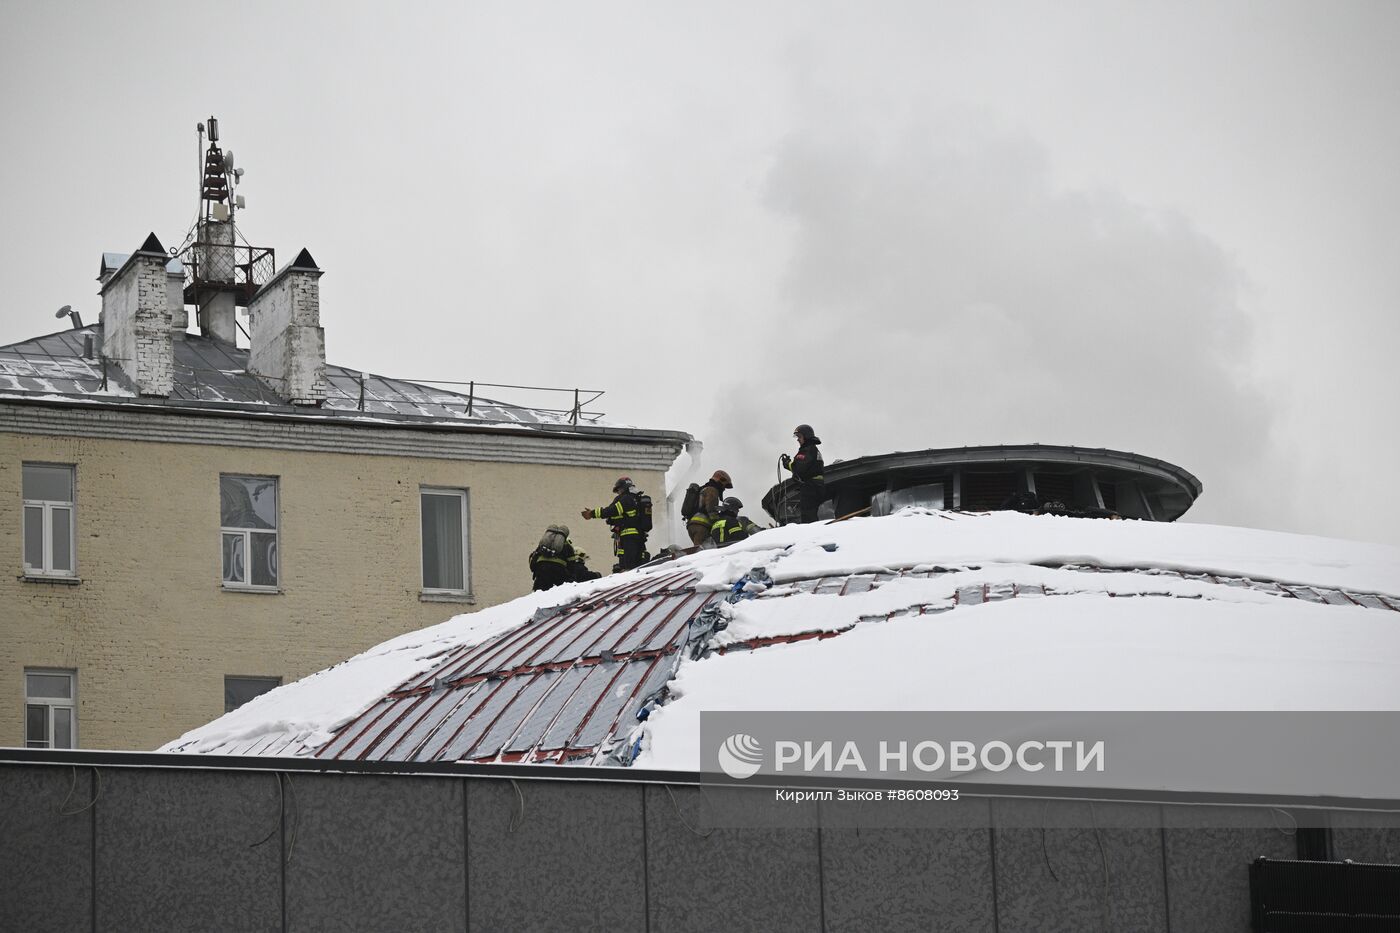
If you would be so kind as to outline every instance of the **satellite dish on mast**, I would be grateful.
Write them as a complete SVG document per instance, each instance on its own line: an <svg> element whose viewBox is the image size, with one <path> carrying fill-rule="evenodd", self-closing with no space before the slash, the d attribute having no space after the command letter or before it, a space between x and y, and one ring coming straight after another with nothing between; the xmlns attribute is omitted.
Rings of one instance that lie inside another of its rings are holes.
<svg viewBox="0 0 1400 933"><path fill-rule="evenodd" d="M226 171L233 171L234 167L234 154L231 149L224 152L224 166Z"/></svg>

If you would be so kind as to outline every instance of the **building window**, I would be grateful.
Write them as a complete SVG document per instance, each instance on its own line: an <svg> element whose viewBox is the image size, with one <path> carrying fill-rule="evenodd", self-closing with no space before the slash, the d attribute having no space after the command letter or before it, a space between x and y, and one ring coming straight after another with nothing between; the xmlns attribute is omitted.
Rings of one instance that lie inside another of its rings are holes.
<svg viewBox="0 0 1400 933"><path fill-rule="evenodd" d="M443 489L423 487L420 491L420 500L422 539L422 585L425 592L464 594L469 593L467 521L468 515L467 491L462 489Z"/></svg>
<svg viewBox="0 0 1400 933"><path fill-rule="evenodd" d="M43 576L75 576L74 519L74 466L26 463L22 467L23 524L23 553L25 574Z"/></svg>
<svg viewBox="0 0 1400 933"><path fill-rule="evenodd" d="M280 686L282 682L281 677L237 676L225 676L225 712L231 712L255 698Z"/></svg>
<svg viewBox="0 0 1400 933"><path fill-rule="evenodd" d="M77 748L76 686L76 672L57 670L25 670L26 706L26 748Z"/></svg>
<svg viewBox="0 0 1400 933"><path fill-rule="evenodd" d="M225 587L276 589L278 581L278 479L274 477L220 475L222 569L222 579Z"/></svg>

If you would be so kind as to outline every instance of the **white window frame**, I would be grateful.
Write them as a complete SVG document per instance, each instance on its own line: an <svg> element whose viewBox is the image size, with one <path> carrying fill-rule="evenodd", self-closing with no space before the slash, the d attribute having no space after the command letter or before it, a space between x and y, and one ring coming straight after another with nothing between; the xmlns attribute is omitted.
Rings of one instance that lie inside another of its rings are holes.
<svg viewBox="0 0 1400 933"><path fill-rule="evenodd" d="M71 495L70 501L29 499L22 499L21 522L21 558L25 576L42 577L75 578L77 574L76 547L76 465L69 464L24 461L22 467L41 467L65 469L69 472ZM53 512L57 507L68 510L69 544L68 563L70 570L54 570L52 531ZM24 511L29 508L40 508L42 512L41 542L42 566L36 567L27 562L28 543L25 537L27 527Z"/></svg>
<svg viewBox="0 0 1400 933"><path fill-rule="evenodd" d="M54 748L54 709L70 709L71 748L80 748L79 742L77 702L77 671L70 669L24 668L24 728L25 746L31 748ZM64 676L68 677L70 683L69 698L41 697L30 697L28 681L29 675ZM28 713L31 706L46 706L46 736L44 745L31 744L28 729Z"/></svg>
<svg viewBox="0 0 1400 933"><path fill-rule="evenodd" d="M467 597L472 595L471 572L469 489L458 487L444 487L419 485L419 505L420 567L419 580L422 594ZM431 588L424 585L426 543L422 536L422 505L424 495L447 496L455 496L459 499L461 512L462 554L463 563L462 572L463 588Z"/></svg>
<svg viewBox="0 0 1400 933"><path fill-rule="evenodd" d="M280 516L282 501L280 476L246 473L219 473L219 480L221 489L224 478L270 480L276 484L276 500L275 525L271 532L274 536L277 559L276 580L272 585L247 582L231 582L223 579L223 551L225 535L242 535L246 577L251 577L251 562L252 558L251 539L252 534L269 534L269 529L252 529L222 525L222 500L219 545L220 582L223 589L273 593L280 592L283 578L280 533L281 520Z"/></svg>

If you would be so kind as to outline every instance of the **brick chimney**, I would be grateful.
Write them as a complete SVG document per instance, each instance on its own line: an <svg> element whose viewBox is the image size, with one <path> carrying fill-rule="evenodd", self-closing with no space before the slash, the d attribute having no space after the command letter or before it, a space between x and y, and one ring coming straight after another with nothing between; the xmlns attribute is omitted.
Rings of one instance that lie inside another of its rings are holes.
<svg viewBox="0 0 1400 933"><path fill-rule="evenodd" d="M107 277L99 292L102 298L103 350L105 356L119 365L124 374L135 383L139 395L169 396L173 387L173 319L167 270L170 259L155 234L151 233L140 248Z"/></svg>
<svg viewBox="0 0 1400 933"><path fill-rule="evenodd" d="M272 389L295 405L319 405L327 396L325 368L324 331L319 322L319 279L322 273L307 250L302 249L292 263L278 271L253 297L248 307L251 334L250 370Z"/></svg>

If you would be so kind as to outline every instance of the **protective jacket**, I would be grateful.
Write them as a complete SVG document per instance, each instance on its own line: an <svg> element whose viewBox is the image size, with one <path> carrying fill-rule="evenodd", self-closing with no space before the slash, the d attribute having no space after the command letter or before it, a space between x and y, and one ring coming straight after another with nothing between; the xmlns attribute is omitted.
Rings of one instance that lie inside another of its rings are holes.
<svg viewBox="0 0 1400 933"><path fill-rule="evenodd" d="M798 452L792 459L790 468L795 479L801 484L823 483L824 479L822 474L824 466L817 444L814 440L809 440L800 446Z"/></svg>
<svg viewBox="0 0 1400 933"><path fill-rule="evenodd" d="M700 490L699 509L687 522L694 523L710 527L718 515L719 505L724 493L724 486L712 479L701 486Z"/></svg>
<svg viewBox="0 0 1400 933"><path fill-rule="evenodd" d="M715 519L710 528L710 536L715 545L721 547L731 543L744 540L753 534L763 529L745 516L722 516Z"/></svg>
<svg viewBox="0 0 1400 933"><path fill-rule="evenodd" d="M644 535L640 527L639 506L637 496L629 491L618 494L608 505L591 509L593 517L605 520L619 538Z"/></svg>

